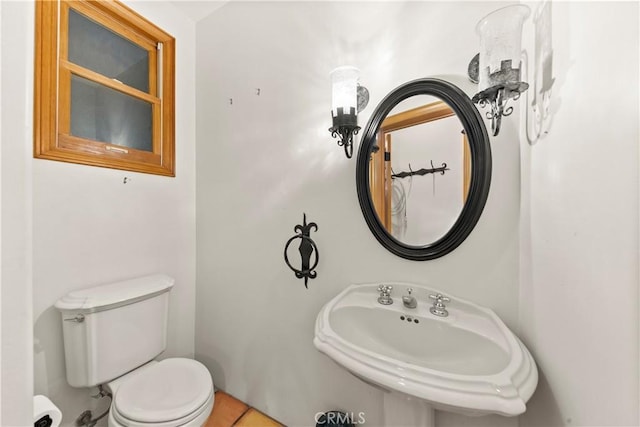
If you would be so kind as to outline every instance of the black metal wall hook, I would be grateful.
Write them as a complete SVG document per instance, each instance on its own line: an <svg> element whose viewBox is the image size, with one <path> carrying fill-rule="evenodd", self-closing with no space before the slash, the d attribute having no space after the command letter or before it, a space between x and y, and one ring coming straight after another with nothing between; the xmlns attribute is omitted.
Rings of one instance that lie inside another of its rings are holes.
<svg viewBox="0 0 640 427"><path fill-rule="evenodd" d="M313 279L317 277L317 272L314 271L318 264L319 260L319 252L316 243L309 236L311 230L315 231L319 230L317 224L313 222L307 224L306 219L306 213L303 213L303 225L297 224L293 230L299 233L289 239L286 244L284 250L284 258L287 265L295 274L298 279L304 278L305 282L305 288L309 288L307 284L309 278ZM301 239L299 250L301 257L301 269L299 270L293 267L289 261L287 253L289 246L295 239ZM315 260L312 266L309 266L311 257L315 252Z"/></svg>
<svg viewBox="0 0 640 427"><path fill-rule="evenodd" d="M434 167L432 160L430 169L423 168L416 171L412 171L410 163L409 166L409 172L404 171L399 173L392 173L391 178L403 178L416 175L421 176L429 174L441 173L439 174L444 175L446 171L451 169L448 168L446 163L442 163L442 167Z"/></svg>

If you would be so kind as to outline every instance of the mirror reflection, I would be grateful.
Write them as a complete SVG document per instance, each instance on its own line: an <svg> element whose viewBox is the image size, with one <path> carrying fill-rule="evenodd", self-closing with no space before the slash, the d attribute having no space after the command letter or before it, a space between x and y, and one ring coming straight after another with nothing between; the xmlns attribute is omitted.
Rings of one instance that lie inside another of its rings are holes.
<svg viewBox="0 0 640 427"><path fill-rule="evenodd" d="M376 145L371 152L369 162L369 191L379 221L390 235L400 242L410 246L426 246L441 239L452 227L460 215L468 196L471 173L470 149L463 125L450 106L438 98L427 95L418 95L406 99L395 106L382 122L377 132Z"/></svg>

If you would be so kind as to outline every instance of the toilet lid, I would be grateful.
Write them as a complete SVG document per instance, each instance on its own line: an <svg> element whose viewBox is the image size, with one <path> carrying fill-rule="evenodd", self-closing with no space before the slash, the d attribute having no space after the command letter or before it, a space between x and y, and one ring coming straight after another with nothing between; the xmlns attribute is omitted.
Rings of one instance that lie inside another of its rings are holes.
<svg viewBox="0 0 640 427"><path fill-rule="evenodd" d="M163 360L129 379L119 387L114 397L114 404L118 412L129 420L142 422L155 423L174 420L185 417L194 412L206 403L212 392L213 384L210 374L206 367L195 360L183 358L172 358Z"/></svg>

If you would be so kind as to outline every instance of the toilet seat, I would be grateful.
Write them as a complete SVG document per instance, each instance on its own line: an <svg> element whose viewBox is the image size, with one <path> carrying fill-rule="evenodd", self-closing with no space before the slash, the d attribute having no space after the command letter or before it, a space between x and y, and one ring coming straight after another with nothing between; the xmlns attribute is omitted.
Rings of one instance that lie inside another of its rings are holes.
<svg viewBox="0 0 640 427"><path fill-rule="evenodd" d="M173 427L189 425L197 419L204 418L194 425L201 425L207 418L213 405L214 395L213 383L209 371L200 363L192 359L180 358L173 358L164 360L144 368L122 381L114 392L109 419L110 425L156 427Z"/></svg>
<svg viewBox="0 0 640 427"><path fill-rule="evenodd" d="M108 425L110 427L200 427L204 425L208 418L213 408L214 400L214 395L212 392L211 397L205 405L201 409L187 417L160 423L143 423L127 419L120 414L119 413L116 408L112 407L109 414Z"/></svg>

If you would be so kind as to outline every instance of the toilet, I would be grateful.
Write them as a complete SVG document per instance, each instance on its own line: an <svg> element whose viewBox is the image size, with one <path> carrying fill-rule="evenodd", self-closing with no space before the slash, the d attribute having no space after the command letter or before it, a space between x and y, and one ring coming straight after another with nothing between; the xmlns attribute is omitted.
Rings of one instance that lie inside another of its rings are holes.
<svg viewBox="0 0 640 427"><path fill-rule="evenodd" d="M62 314L67 382L74 387L90 387L101 386L112 395L108 421L109 427L198 427L203 425L212 411L214 400L214 388L211 376L207 368L199 362L189 358L170 358L159 361L155 360L166 348L169 294L175 280L166 275L158 274L74 291L57 300L55 306Z"/></svg>

